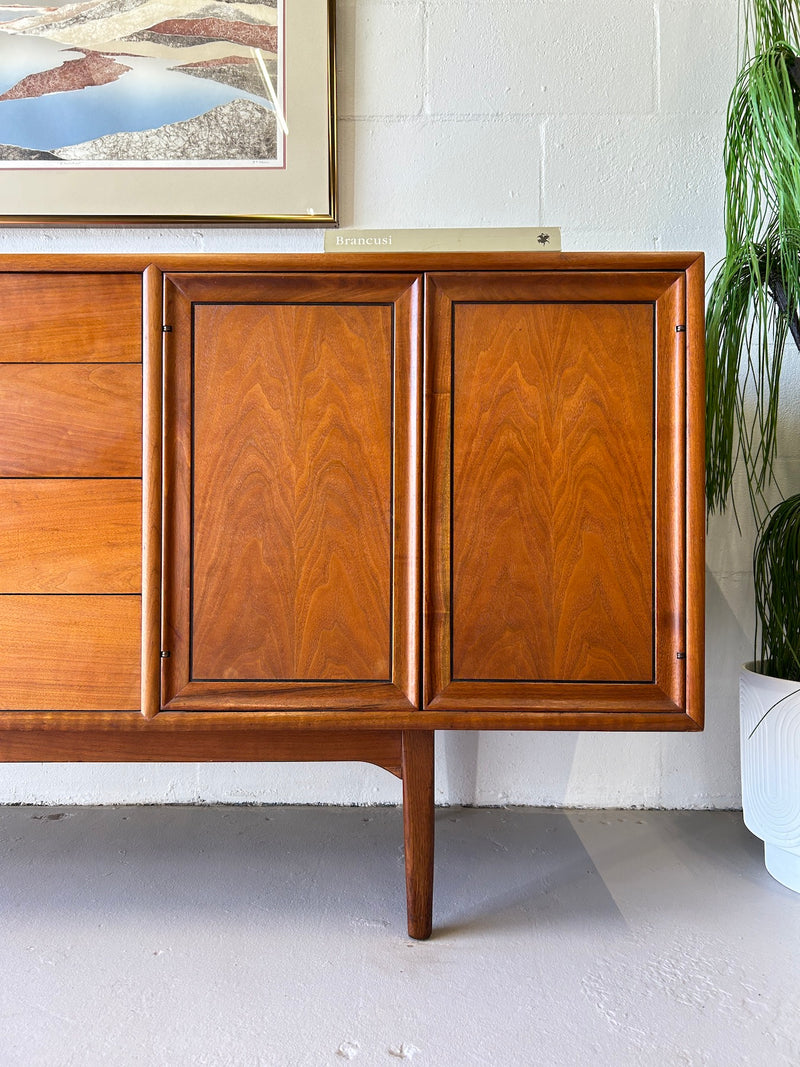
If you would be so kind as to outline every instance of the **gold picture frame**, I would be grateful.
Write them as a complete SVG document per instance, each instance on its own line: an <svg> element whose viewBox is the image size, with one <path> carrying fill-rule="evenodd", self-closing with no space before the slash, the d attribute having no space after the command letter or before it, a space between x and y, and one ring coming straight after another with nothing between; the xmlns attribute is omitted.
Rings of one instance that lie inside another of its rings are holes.
<svg viewBox="0 0 800 1067"><path fill-rule="evenodd" d="M0 225L274 224L336 225L337 209L334 0L270 0L242 5L229 0L197 4L196 14L176 5L174 18L164 18L164 2L121 3L118 15L106 0L99 0L95 27L84 3L60 0L60 5L19 13L19 6L5 10L6 22L0 21ZM57 135L65 142L49 147Z"/></svg>

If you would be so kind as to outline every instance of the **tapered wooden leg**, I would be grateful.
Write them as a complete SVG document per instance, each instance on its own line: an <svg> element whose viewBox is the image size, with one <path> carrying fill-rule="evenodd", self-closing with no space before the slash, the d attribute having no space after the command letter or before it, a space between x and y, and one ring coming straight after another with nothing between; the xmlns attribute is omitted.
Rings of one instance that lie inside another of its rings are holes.
<svg viewBox="0 0 800 1067"><path fill-rule="evenodd" d="M432 929L434 858L434 731L402 731L402 757L404 836L408 926L408 933L413 939L424 940L430 936Z"/></svg>

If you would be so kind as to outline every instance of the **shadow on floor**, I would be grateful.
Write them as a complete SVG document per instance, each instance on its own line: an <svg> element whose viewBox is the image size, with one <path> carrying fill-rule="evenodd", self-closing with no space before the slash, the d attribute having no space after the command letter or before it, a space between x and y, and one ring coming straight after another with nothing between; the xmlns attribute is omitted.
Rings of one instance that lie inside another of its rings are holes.
<svg viewBox="0 0 800 1067"><path fill-rule="evenodd" d="M338 910L343 921L377 920L400 930L405 912L401 812L393 808L262 807L165 807L47 809L18 807L0 810L1 907L38 913L43 908L65 914L170 911L174 913L269 912L300 922L312 921L321 909L330 917ZM567 815L553 810L451 808L437 811L435 921L436 937L471 931L525 928L540 923L622 924L623 919Z"/></svg>

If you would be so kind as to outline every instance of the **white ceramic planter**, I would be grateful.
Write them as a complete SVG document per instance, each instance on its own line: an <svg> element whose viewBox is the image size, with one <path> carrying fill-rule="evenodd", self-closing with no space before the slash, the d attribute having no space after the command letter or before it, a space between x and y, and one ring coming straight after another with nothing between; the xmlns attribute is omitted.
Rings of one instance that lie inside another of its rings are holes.
<svg viewBox="0 0 800 1067"><path fill-rule="evenodd" d="M751 662L742 668L740 678L740 704L742 795L744 820L749 830L765 842L765 867L775 879L796 892L800 892L800 684L756 673Z"/></svg>

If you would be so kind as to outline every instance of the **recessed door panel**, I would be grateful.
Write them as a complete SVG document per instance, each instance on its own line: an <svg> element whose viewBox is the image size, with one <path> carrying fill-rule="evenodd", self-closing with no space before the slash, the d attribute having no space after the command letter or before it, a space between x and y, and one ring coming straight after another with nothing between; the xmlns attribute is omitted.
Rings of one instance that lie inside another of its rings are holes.
<svg viewBox="0 0 800 1067"><path fill-rule="evenodd" d="M452 658L454 679L609 681L653 681L653 425L654 415L653 306L634 304L479 303L457 305L454 316L453 445L453 621Z"/></svg>
<svg viewBox="0 0 800 1067"><path fill-rule="evenodd" d="M355 680L389 681L391 672L392 502L392 354L391 308L387 306L278 306L198 305L194 316L193 569L191 676L195 679L296 681Z"/></svg>

